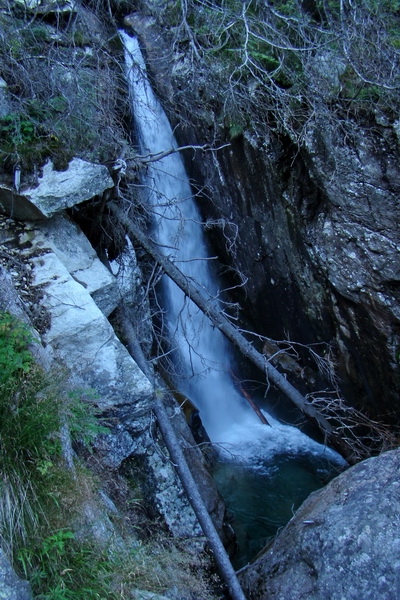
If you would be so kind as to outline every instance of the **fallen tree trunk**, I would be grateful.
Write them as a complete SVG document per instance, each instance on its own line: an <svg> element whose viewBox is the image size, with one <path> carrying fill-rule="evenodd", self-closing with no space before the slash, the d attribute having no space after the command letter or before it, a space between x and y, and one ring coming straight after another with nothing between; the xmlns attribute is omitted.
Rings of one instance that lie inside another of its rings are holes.
<svg viewBox="0 0 400 600"><path fill-rule="evenodd" d="M232 565L216 529L209 514L186 460L178 439L171 424L169 416L161 398L155 395L153 407L162 436L179 477L213 554L218 569L222 578L225 582L232 600L246 600ZM128 350L139 366L153 384L155 380L154 374L145 358L135 334L134 329L125 308L122 304L118 309L120 322L126 337Z"/></svg>
<svg viewBox="0 0 400 600"><path fill-rule="evenodd" d="M199 491L188 466L178 440L173 429L167 412L161 399L156 397L154 405L154 411L164 440L171 458L178 473L202 529L208 541L214 557L217 566L220 573L227 585L232 600L246 600L245 596L236 576L236 574L204 503Z"/></svg>
<svg viewBox="0 0 400 600"><path fill-rule="evenodd" d="M169 259L162 254L155 243L150 240L114 202L110 202L108 206L129 234L157 261L164 271L201 310L207 315L210 320L242 353L247 358L265 374L267 379L285 394L287 398L309 418L318 425L325 435L326 439L350 462L354 462L352 455L352 450L327 419L317 411L295 387L259 352L253 346L222 312L220 308L214 300L206 297Z"/></svg>

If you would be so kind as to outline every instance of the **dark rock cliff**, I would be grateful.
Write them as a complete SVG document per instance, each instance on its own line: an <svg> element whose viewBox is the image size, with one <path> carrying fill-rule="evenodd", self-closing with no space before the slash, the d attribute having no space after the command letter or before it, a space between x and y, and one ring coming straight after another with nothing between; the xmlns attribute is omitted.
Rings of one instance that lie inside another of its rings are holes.
<svg viewBox="0 0 400 600"><path fill-rule="evenodd" d="M327 70L327 57L321 79L327 99L306 122L300 136L295 138L292 130L251 123L236 123L220 117L221 100L218 96L218 65L206 65L191 58L189 38L176 39L176 32L168 29L164 14L152 6L130 18L129 22L139 35L146 51L154 82L176 125L176 133L181 144L209 144L215 147L228 142L230 146L214 153L187 151L186 166L199 189L199 201L209 225L210 237L226 263L246 278L246 284L233 295L246 308L243 314L258 332L276 339L288 338L301 343L326 342L332 346L335 366L347 401L375 417L394 423L399 410L399 249L399 141L395 124L377 110L375 115L358 119L353 113L335 119L326 107L345 67L338 58L334 73ZM309 93L315 93L315 82L310 81Z"/></svg>
<svg viewBox="0 0 400 600"><path fill-rule="evenodd" d="M353 127L353 147L344 144L344 137L322 123L309 128L304 148L298 150L286 140L245 138L235 141L230 149L219 153L218 160L223 181L213 180L214 192L206 214L238 224L235 255L229 259L248 279L244 289L251 316L259 331L276 339L288 338L304 343L323 341L333 344L338 363L338 373L349 401L375 415L391 415L396 411L399 386L399 241L399 171L396 165L396 150L394 135L378 140L360 127ZM220 233L213 238L219 240L224 253L225 240Z"/></svg>

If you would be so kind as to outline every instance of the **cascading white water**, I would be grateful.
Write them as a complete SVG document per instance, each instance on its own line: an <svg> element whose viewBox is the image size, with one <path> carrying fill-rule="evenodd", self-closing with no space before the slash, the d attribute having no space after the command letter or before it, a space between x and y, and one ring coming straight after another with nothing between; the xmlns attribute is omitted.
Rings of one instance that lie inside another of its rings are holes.
<svg viewBox="0 0 400 600"><path fill-rule="evenodd" d="M229 372L229 348L221 333L213 327L208 319L183 293L170 279L165 277L164 283L171 341L176 347L180 356L182 381L181 388L199 409L203 423L211 439L215 441L222 441L233 423L240 423L250 415L244 400L236 390ZM208 254L204 239L199 212L193 199L190 185L179 153L173 153L148 165L145 181L149 203L154 214L155 236L164 254L172 260L194 285L203 290L204 295L217 296L218 292L208 264ZM132 106L140 149L143 154L155 154L167 151L177 146L169 122L146 77L145 64L136 39L120 32L125 45Z"/></svg>
<svg viewBox="0 0 400 600"><path fill-rule="evenodd" d="M171 341L177 347L180 358L182 378L180 385L181 389L199 409L202 421L211 440L215 442L229 443L235 454L248 461L277 454L303 452L329 457L332 461L340 461L338 455L309 438L296 428L279 423L268 414L268 419L274 427L263 426L236 389L230 374L231 360L229 346L222 335L201 312L170 279L164 276L167 315ZM173 153L149 164L143 185L146 190L148 204L154 214L154 237L165 255L176 264L191 282L202 290L205 296L217 299L218 291L216 280L210 266L199 213L192 195L190 184L179 153ZM165 114L148 81L145 63L137 40L120 31L120 35L124 44L126 64L132 107L140 150L143 155L156 155L177 147L171 127Z"/></svg>

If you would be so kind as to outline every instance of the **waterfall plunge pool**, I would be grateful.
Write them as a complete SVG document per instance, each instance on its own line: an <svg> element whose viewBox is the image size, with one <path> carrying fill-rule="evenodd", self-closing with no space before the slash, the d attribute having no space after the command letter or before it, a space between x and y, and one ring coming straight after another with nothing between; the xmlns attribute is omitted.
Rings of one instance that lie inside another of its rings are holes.
<svg viewBox="0 0 400 600"><path fill-rule="evenodd" d="M338 473L338 466L323 458L305 453L291 454L275 455L268 461L260 462L260 464L247 464L226 460L217 460L213 470L213 476L218 489L225 501L230 519L230 523L236 535L237 550L231 561L237 570L252 561L268 542L291 518L296 510L310 493L320 488Z"/></svg>
<svg viewBox="0 0 400 600"><path fill-rule="evenodd" d="M255 419L255 415L248 408L244 421L231 425L218 440L214 440L215 453L213 457L212 472L215 483L226 504L230 524L236 534L236 551L231 561L238 570L253 560L262 549L292 517L295 511L310 494L325 485L348 465L346 461L333 450L315 440L295 426L288 424L297 414L289 406L268 407L259 399L259 403L271 426L265 425ZM319 437L318 432L305 421L304 427L309 433Z"/></svg>

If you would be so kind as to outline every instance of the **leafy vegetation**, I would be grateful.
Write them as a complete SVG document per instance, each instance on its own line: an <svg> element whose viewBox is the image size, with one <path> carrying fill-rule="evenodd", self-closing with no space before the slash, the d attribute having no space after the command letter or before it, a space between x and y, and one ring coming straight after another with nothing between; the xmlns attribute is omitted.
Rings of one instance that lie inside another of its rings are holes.
<svg viewBox="0 0 400 600"><path fill-rule="evenodd" d="M0 314L0 385L2 386L15 384L20 373L25 373L32 368L32 356L26 346L34 340L31 330L12 315L6 312Z"/></svg>
<svg viewBox="0 0 400 600"><path fill-rule="evenodd" d="M77 544L73 531L61 529L46 537L39 542L28 547L21 548L18 554L18 560L22 568L23 575L30 580L35 597L44 600L75 600L82 599L94 600L99 598L117 598L111 591L112 571L113 563L108 557L93 546Z"/></svg>
<svg viewBox="0 0 400 600"><path fill-rule="evenodd" d="M21 548L18 557L24 575L30 579L35 596L39 600L124 600L130 596L132 589L140 589L156 593L162 593L174 582L199 595L203 600L212 599L210 593L197 573L197 577L191 572L193 557L160 540L150 545L135 544L128 550L116 550L106 551L87 543L78 542L73 532L67 529L61 529L28 548ZM199 559L196 567L204 567Z"/></svg>
<svg viewBox="0 0 400 600"><path fill-rule="evenodd" d="M35 364L28 346L34 339L30 330L27 326L8 313L0 313L0 436L1 441L0 462L2 469L11 469L18 465L23 465L22 475L31 475L38 471L43 475L43 464L55 464L61 456L61 445L59 433L61 420L66 420L73 440L83 436L87 443L94 435L108 431L96 420L96 410L84 391L64 392L60 378L53 373L48 375Z"/></svg>
<svg viewBox="0 0 400 600"><path fill-rule="evenodd" d="M1 475L0 494L0 539L3 545L20 565L25 576L30 579L37 596L44 599L81 598L83 591L90 598L99 597L89 593L90 587L85 588L89 578L98 577L98 572L93 571L94 549L90 556L86 549L70 546L75 537L72 532L63 530L52 532L52 527L67 518L63 511L63 503L72 490L76 501L80 496L81 478L67 469L62 457L62 447L60 432L62 420L66 418L72 437L84 437L87 441L91 436L107 430L96 422L94 409L85 399L83 394L64 394L57 378L47 376L34 362L28 346L34 339L28 327L8 313L0 313L0 471ZM65 564L64 580L68 573L69 585L61 582L61 564ZM69 587L76 590L80 587L80 595L69 594Z"/></svg>
<svg viewBox="0 0 400 600"><path fill-rule="evenodd" d="M35 600L125 600L135 587L161 593L174 583L194 591L204 600L213 597L209 589L210 585L198 573L205 568L201 557L180 549L165 537L154 538L148 546L132 538L125 544L100 545L86 536L76 535L76 524L86 505L97 505L97 484L94 477L75 457L73 470L64 460L61 429L66 424L72 442L77 441L89 448L94 435L108 431L99 422L93 404L95 399L90 392L81 390L65 391L62 374L46 374L34 361L28 346L36 341L29 327L7 312L0 312L0 543L10 556L21 575L30 580Z"/></svg>
<svg viewBox="0 0 400 600"><path fill-rule="evenodd" d="M2 474L1 505L1 538L11 552L29 537L31 528L36 528L42 517L40 508L38 515L34 515L33 505L47 506L54 487L62 479L67 479L67 485L71 487L72 474L68 473L62 457L61 422L67 422L72 439L83 438L87 441L98 433L108 431L98 423L94 406L86 399L85 394L64 392L61 378L52 373L47 375L33 360L29 345L35 341L29 328L9 313L3 312L0 317L0 470ZM12 509L13 502L20 510ZM26 532L23 524L27 523Z"/></svg>

